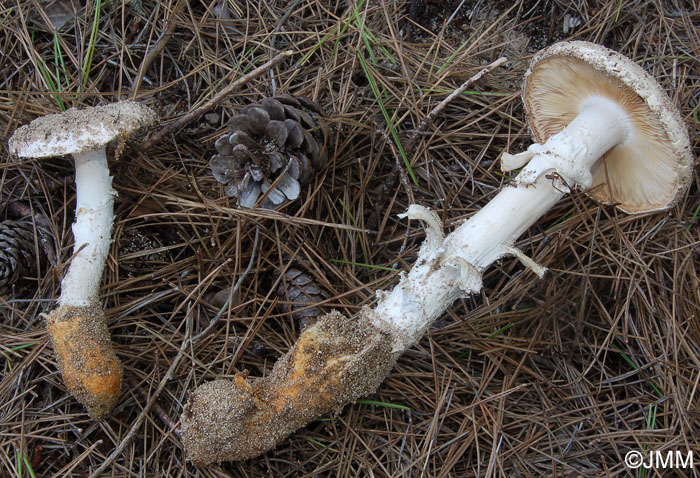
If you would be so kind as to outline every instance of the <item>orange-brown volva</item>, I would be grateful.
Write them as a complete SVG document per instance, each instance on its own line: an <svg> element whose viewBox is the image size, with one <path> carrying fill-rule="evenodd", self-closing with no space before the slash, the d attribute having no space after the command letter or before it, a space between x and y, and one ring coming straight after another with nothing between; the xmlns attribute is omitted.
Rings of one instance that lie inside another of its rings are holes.
<svg viewBox="0 0 700 478"><path fill-rule="evenodd" d="M100 307L72 307L62 306L47 315L47 327L58 361L59 368L68 389L82 404L86 406L91 417L99 420L114 407L120 392L122 374L121 365L112 347L105 319Z"/></svg>
<svg viewBox="0 0 700 478"><path fill-rule="evenodd" d="M346 404L375 391L394 365L396 358L387 334L374 327L365 319L350 320L335 311L321 318L315 325L304 330L293 348L278 361L268 377L249 380L246 374L237 374L233 380L217 380L204 384L193 393L182 416L183 438L188 458L198 464L244 459L255 456L274 447L278 442L300 427L319 416L339 410Z"/></svg>

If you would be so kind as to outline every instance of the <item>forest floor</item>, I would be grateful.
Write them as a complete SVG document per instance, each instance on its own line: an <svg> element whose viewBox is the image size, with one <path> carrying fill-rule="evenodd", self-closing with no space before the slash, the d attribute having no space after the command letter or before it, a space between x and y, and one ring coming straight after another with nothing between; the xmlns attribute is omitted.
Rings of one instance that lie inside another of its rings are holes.
<svg viewBox="0 0 700 478"><path fill-rule="evenodd" d="M520 95L521 81L534 52L565 38L598 43L627 55L658 80L680 110L696 158L700 152L700 10L698 0L570 1L553 0L499 1L222 1L146 0L87 2L32 2L21 0L0 5L0 219L17 219L26 209L44 232L35 234L33 271L0 298L0 476L249 477L356 476L527 477L650 476L655 472L626 468L624 458L629 451L700 452L700 219L700 176L695 172L688 192L669 211L631 216L578 192L566 197L517 241L517 247L549 270L542 280L511 257L486 270L481 294L458 300L400 360L376 393L299 430L270 452L247 461L200 467L186 461L178 422L189 393L202 383L246 371L253 377L265 375L312 318L300 320L290 313L286 272L292 264L326 292L317 307L353 315L412 266L425 233L417 222L398 218L413 202L434 209L449 231L488 202L512 177L499 171L500 154L523 151L531 142ZM53 309L72 250L75 191L72 163L64 160L21 160L8 154L7 139L21 124L66 108L104 104L132 98L157 110L159 123L129 140L119 160L110 162L117 194L113 240L100 295L126 379L118 404L107 418L96 423L65 389L41 315ZM276 209L241 209L212 175L209 163L228 120L246 105L275 94L305 95L325 108L332 138L326 167L315 169L299 198ZM287 49L293 54L220 100L210 111L182 124L153 145L147 141L212 98L237 79ZM399 161L395 157L425 116L462 83L501 55L509 58L449 104ZM664 476L698 476L699 468L658 470ZM210 333L196 341L190 340L218 317ZM397 181L385 185L393 169Z"/></svg>

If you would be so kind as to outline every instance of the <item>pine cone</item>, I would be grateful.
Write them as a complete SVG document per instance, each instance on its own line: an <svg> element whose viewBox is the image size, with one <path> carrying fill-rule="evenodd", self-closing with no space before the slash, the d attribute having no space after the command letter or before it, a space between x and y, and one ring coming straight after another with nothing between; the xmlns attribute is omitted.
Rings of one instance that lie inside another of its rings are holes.
<svg viewBox="0 0 700 478"><path fill-rule="evenodd" d="M36 264L33 225L32 221L22 220L17 221L6 220L0 224L0 293L6 293L21 277L31 275L36 272Z"/></svg>
<svg viewBox="0 0 700 478"><path fill-rule="evenodd" d="M282 95L262 100L256 104L246 106L241 113L232 117L227 125L231 132L217 139L215 146L219 154L211 157L210 166L216 180L226 185L225 192L229 197L237 198L240 206L253 207L261 195L266 195L261 207L273 208L299 197L302 185L310 181L314 171L323 169L327 162L327 152L330 136L326 124L321 118L325 115L319 105L305 98Z"/></svg>
<svg viewBox="0 0 700 478"><path fill-rule="evenodd" d="M276 293L283 302L278 307L285 313L292 312L292 317L298 321L301 329L315 322L317 318L327 312L316 306L309 305L321 302L329 298L331 294L323 288L319 286L313 275L308 272L308 268L303 264L295 260L291 266L287 269L279 283ZM275 271L275 276L279 276L280 271Z"/></svg>

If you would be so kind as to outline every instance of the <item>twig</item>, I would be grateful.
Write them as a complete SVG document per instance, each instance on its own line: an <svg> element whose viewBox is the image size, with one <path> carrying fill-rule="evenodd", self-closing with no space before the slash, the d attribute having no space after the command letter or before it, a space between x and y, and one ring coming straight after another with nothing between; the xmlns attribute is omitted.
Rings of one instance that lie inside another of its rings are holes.
<svg viewBox="0 0 700 478"><path fill-rule="evenodd" d="M161 380L158 386L145 405L137 418L133 423L131 427L117 447L96 470L89 475L89 478L98 478L102 473L123 451L133 438L139 428L144 420L148 412L154 405L161 392L170 381L180 360L184 355L192 330L192 314L188 314L187 319L187 330L177 354L171 364L165 375Z"/></svg>
<svg viewBox="0 0 700 478"><path fill-rule="evenodd" d="M164 409L155 402L152 407L153 412L169 429L178 439L182 439L181 432ZM147 393L139 385L135 380L129 380L129 386L143 399L147 401L149 398Z"/></svg>
<svg viewBox="0 0 700 478"><path fill-rule="evenodd" d="M294 53L293 51L289 50L277 55L269 61L252 71L242 76L216 94L214 97L196 109L190 112L168 125L141 146L140 150L145 151L162 140L167 135L195 120L208 112L231 93L245 84L263 74Z"/></svg>
<svg viewBox="0 0 700 478"><path fill-rule="evenodd" d="M393 187L399 172L401 169L401 156L389 135L384 131L380 131L389 146L392 154L394 157L394 164L389 174L385 180L382 188L379 194L378 200L378 204L383 205L385 202L387 196ZM378 234L381 238L381 229Z"/></svg>
<svg viewBox="0 0 700 478"><path fill-rule="evenodd" d="M506 62L508 58L502 57L485 67L465 82L442 101L424 118L416 129L414 129L406 144L405 151L407 155L413 153L418 138L420 134L425 132L438 114L458 96L488 73L499 66ZM377 202L377 210L382 209L387 197L389 197L392 188L401 169L401 163L397 149L389 137L385 135L386 139L389 144L395 159L392 169L384 183ZM382 231L380 230L376 240L378 243L381 238Z"/></svg>
<svg viewBox="0 0 700 478"><path fill-rule="evenodd" d="M293 4L287 7L287 10L280 20L277 23L274 29L274 33L271 37L270 46L269 48L271 57L275 53L276 49L276 41L278 34L281 30L282 25L287 21L298 5L303 0L296 0ZM277 95L277 84L275 76L273 70L270 70L271 82L271 86L273 95Z"/></svg>
<svg viewBox="0 0 700 478"><path fill-rule="evenodd" d="M169 17L166 23L166 28L162 35L153 46L144 58L140 66L135 80L132 87L133 93L133 97L135 98L140 87L146 72L156 58L162 51L172 35L175 29L176 25L175 17L186 3L184 0L178 0Z"/></svg>
<svg viewBox="0 0 700 478"><path fill-rule="evenodd" d="M196 336L192 338L192 343L193 345L208 334L218 322L224 313L228 308L231 297L236 297L243 281L250 271L255 261L255 257L259 239L259 227L256 227L252 253L246 269L238 279L235 285L231 291L227 299L215 316L210 322L205 329Z"/></svg>
<svg viewBox="0 0 700 478"><path fill-rule="evenodd" d="M148 413L155 405L156 400L167 384L171 379L179 362L184 356L188 344L193 344L198 341L210 331L218 321L228 305L225 304L214 319L210 323L207 328L196 336L192 338L192 314L187 314L187 330L178 352L165 375L154 392L148 400L137 418L133 423L130 429L116 448L95 471L90 474L89 478L97 478L123 451L133 438ZM247 267L236 283L233 293L235 294L244 279L251 269L255 261L255 252L257 248L259 236L259 229L256 229L253 251ZM175 435L179 435L179 430Z"/></svg>
<svg viewBox="0 0 700 478"><path fill-rule="evenodd" d="M423 119L419 125L413 132L410 137L406 147L406 152L412 151L419 134L424 133L438 114L458 96L462 94L465 90L481 79L484 75L506 62L508 58L502 57L485 67L465 82L442 101Z"/></svg>
<svg viewBox="0 0 700 478"><path fill-rule="evenodd" d="M454 19L465 2L465 0L462 0L447 20L443 28L443 31L451 24Z"/></svg>

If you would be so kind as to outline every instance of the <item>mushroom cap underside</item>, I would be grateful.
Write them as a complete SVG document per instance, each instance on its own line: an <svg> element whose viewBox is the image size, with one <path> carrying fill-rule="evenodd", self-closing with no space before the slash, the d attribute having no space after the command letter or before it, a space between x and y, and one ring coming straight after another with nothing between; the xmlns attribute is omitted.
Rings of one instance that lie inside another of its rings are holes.
<svg viewBox="0 0 700 478"><path fill-rule="evenodd" d="M694 160L686 129L675 106L657 82L633 61L607 48L587 42L575 41L558 43L536 54L526 75L523 90L523 99L530 128L536 141L542 144L551 136L564 129L578 114L583 101L592 96L600 96L614 100L625 111L631 130L623 142L609 150L592 168L593 183L587 193L600 202L616 205L627 213L639 213L665 209L673 205L690 182Z"/></svg>
<svg viewBox="0 0 700 478"><path fill-rule="evenodd" d="M156 115L150 108L133 101L122 101L106 105L82 109L70 109L64 112L40 117L28 124L17 129L9 142L10 153L27 158L42 158L72 154L78 154L103 147L117 137L125 137L135 130L155 122Z"/></svg>

